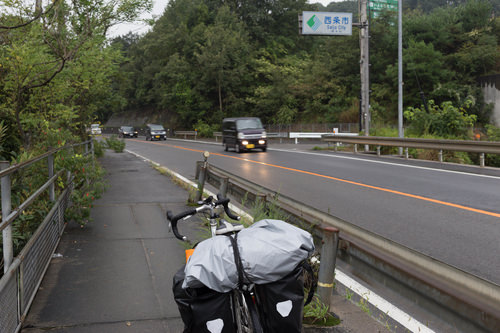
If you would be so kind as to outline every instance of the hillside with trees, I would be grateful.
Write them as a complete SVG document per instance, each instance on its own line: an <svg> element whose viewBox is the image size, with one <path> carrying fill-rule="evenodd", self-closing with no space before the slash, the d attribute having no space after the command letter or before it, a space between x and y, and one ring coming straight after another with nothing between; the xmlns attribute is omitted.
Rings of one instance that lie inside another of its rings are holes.
<svg viewBox="0 0 500 333"><path fill-rule="evenodd" d="M208 132L219 129L222 117L252 115L260 117L268 124L359 122L359 31L354 26L352 36L301 36L298 30L298 14L305 10L352 11L356 22L358 1L331 2L327 7L302 0L250 1L191 0L170 0L162 16L152 23L152 29L144 35L131 34L110 40L105 37L112 24L136 19L141 12L152 7L149 0L120 1L109 4L93 1L70 3L55 1L24 3L0 0L0 153L8 160L24 149L46 147L41 137L59 135L61 129L70 136L85 137L85 127L96 120L105 123L112 115L153 114L169 121L168 127L189 130L203 126ZM489 122L492 105L485 105L476 79L484 75L500 73L500 19L496 16L500 0L467 0L445 1L415 0L405 2L403 23L404 71L404 109L423 109L421 105L434 105L441 109L445 102L473 117L475 126L483 126ZM372 124L374 129L397 124L397 13L387 12L370 20L370 68ZM406 118L405 126L410 127L413 120Z"/></svg>
<svg viewBox="0 0 500 333"><path fill-rule="evenodd" d="M359 111L359 31L354 27L352 36L303 36L298 33L297 15L304 10L357 11L357 1L332 2L326 9L322 5L290 0L245 2L229 1L171 0L162 17L157 20L151 31L142 37L126 36L114 40L112 45L123 50L128 61L121 63L121 71L125 74L117 92L127 100L127 105L111 112L150 110L168 115L175 127L194 129L200 121L217 129L223 117L230 116L252 115L261 117L265 123L330 122L357 122ZM500 55L498 43L500 35L500 20L493 15L500 1L473 0L465 1L421 1L406 1L403 24L404 70L404 107L419 107L432 99L437 106L448 101L475 116L480 124L488 123L492 107L484 104L480 89L476 83L477 77L500 72ZM378 126L395 124L397 115L397 13L387 12L370 20L371 102L374 123Z"/></svg>

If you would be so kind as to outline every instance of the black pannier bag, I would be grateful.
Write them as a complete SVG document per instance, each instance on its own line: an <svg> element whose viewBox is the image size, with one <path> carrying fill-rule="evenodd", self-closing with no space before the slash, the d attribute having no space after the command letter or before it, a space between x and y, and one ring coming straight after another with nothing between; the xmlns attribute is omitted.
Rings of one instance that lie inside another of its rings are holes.
<svg viewBox="0 0 500 333"><path fill-rule="evenodd" d="M265 333L301 333L302 324L304 301L304 278L303 273L305 268L310 273L312 273L308 264L303 263L294 268L296 269L280 280L271 283L255 285L256 294L261 303L261 307L259 311L264 328ZM314 290L309 293L307 303L309 302L313 295Z"/></svg>
<svg viewBox="0 0 500 333"><path fill-rule="evenodd" d="M178 306L181 317L185 327L183 333L211 333L215 332L226 333L231 333L235 332L235 326L230 305L231 303L231 293L220 293L206 287L182 289L184 277L184 265L175 275L173 281L173 290L174 298Z"/></svg>

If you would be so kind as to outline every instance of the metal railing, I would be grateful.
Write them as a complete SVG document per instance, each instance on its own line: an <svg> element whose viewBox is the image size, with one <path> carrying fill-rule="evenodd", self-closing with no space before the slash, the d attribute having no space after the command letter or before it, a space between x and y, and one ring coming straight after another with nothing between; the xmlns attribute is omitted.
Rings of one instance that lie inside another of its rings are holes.
<svg viewBox="0 0 500 333"><path fill-rule="evenodd" d="M174 136L183 136L185 140L189 136L193 136L195 141L197 138L197 131L175 131L174 134Z"/></svg>
<svg viewBox="0 0 500 333"><path fill-rule="evenodd" d="M479 153L480 157L480 166L485 167L485 154L500 154L500 142L463 140L439 140L433 139L411 138L381 137L360 136L354 137L349 137L333 135L322 135L322 141L329 143L341 143L354 144L354 152L358 152L357 145L377 146L377 155L380 155L380 146L401 147L405 149L405 158L409 158L408 148L438 150L439 161L443 163L443 151L457 151L475 153Z"/></svg>
<svg viewBox="0 0 500 333"><path fill-rule="evenodd" d="M91 139L85 142L53 149L48 152L28 161L10 166L8 162L4 161L0 162L1 168L0 172L2 201L2 220L0 225L3 235L4 273L0 280L0 332L10 333L19 331L26 316L54 252L58 244L64 228L64 213L70 202L70 196L73 189L73 181L71 174L67 171L67 185L56 200L54 182L63 174L65 170L54 171L54 158L57 152L66 149L71 149L84 145L84 155L92 154L92 164L94 160L93 140ZM54 204L42 222L18 255L13 259L12 222L36 200L45 191L49 191L49 198ZM44 159L47 159L48 180L16 208L12 211L11 202L11 175Z"/></svg>
<svg viewBox="0 0 500 333"><path fill-rule="evenodd" d="M203 180L218 189L223 196L229 195L239 202L250 204L257 201L270 202L276 205L289 216L290 222L312 230L316 236L324 238L325 228L333 227L341 231L339 235L341 245L338 257L354 266L354 270L360 275L365 275L387 286L391 280L396 281L398 292L417 304L426 304L429 310L445 321L462 328L468 332L500 332L500 286L413 250L357 226L351 223L321 211L211 165L198 162L197 169ZM328 252L334 255L338 252L333 250ZM331 257L321 259L331 261Z"/></svg>

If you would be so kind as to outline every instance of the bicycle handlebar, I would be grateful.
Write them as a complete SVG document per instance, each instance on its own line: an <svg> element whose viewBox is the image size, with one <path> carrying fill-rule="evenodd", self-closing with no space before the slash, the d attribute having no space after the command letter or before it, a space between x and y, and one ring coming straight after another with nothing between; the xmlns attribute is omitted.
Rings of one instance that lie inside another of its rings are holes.
<svg viewBox="0 0 500 333"><path fill-rule="evenodd" d="M204 211L208 209L212 209L218 206L222 205L224 208L224 210L228 217L234 220L240 220L240 217L234 214L230 211L229 206L230 198L223 198L218 194L218 201L213 202L211 197L205 200L200 207L182 212L174 216L171 210L167 211L167 218L170 222L172 230L176 238L185 241L187 240L187 237L180 234L177 227L177 224L179 220L196 214L201 211Z"/></svg>
<svg viewBox="0 0 500 333"><path fill-rule="evenodd" d="M228 198L221 198L218 194L218 200L214 203L214 207L221 205L224 207L224 210L227 216L232 219L235 220L239 221L240 220L240 216L234 214L230 211L229 206L230 199Z"/></svg>
<svg viewBox="0 0 500 333"><path fill-rule="evenodd" d="M182 235L178 232L177 223L180 219L193 215L197 213L196 209L192 209L181 213L174 216L172 212L173 211L167 211L167 219L170 221L172 229L173 232L176 237L177 238L181 240L186 240L186 237Z"/></svg>

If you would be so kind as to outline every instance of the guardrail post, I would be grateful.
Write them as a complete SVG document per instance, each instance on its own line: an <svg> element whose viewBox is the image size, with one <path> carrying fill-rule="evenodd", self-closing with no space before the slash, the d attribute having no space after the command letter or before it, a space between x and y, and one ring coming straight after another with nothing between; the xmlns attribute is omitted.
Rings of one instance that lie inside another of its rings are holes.
<svg viewBox="0 0 500 333"><path fill-rule="evenodd" d="M484 153L480 153L480 167L485 167L485 155Z"/></svg>
<svg viewBox="0 0 500 333"><path fill-rule="evenodd" d="M53 177L54 175L54 154L52 154L47 157L48 167L48 177L49 179ZM53 202L54 200L55 202L55 185L53 181L49 186L48 191L49 189L49 200ZM49 146L49 150L51 149Z"/></svg>
<svg viewBox="0 0 500 333"><path fill-rule="evenodd" d="M438 154L439 162L442 163L443 161L443 150L439 150Z"/></svg>
<svg viewBox="0 0 500 333"><path fill-rule="evenodd" d="M205 182L207 173L208 165L208 159L209 153L210 152L206 151L203 154L204 160L201 165L199 173L198 186L197 201L198 201L202 200L204 187Z"/></svg>
<svg viewBox="0 0 500 333"><path fill-rule="evenodd" d="M379 156L380 158L381 152L381 146L377 146L377 156Z"/></svg>
<svg viewBox="0 0 500 333"><path fill-rule="evenodd" d="M319 273L318 274L318 293L322 302L329 307L331 303L331 298L334 285L334 275L339 239L339 230L336 228L328 226L322 226L323 231Z"/></svg>
<svg viewBox="0 0 500 333"><path fill-rule="evenodd" d="M358 151L358 145L356 144L354 144L354 153L357 153Z"/></svg>
<svg viewBox="0 0 500 333"><path fill-rule="evenodd" d="M200 171L202 166L204 162L202 161L196 161L195 179L196 180L200 179L199 178Z"/></svg>
<svg viewBox="0 0 500 333"><path fill-rule="evenodd" d="M219 189L219 193L220 193L222 197L226 198L227 196L227 192L228 188L229 178L227 177L222 177L221 180L220 188Z"/></svg>
<svg viewBox="0 0 500 333"><path fill-rule="evenodd" d="M1 197L2 217L2 221L7 219L11 212L11 182L10 175L7 175L1 178ZM3 249L4 269L4 273L7 272L12 262L13 256L12 228L13 226L9 225L2 231L3 241ZM4 170L10 166L10 163L7 161L0 161L0 170Z"/></svg>
<svg viewBox="0 0 500 333"><path fill-rule="evenodd" d="M203 163L200 168L200 170L198 180L198 191L196 200L198 201L202 200L203 193L206 176L207 166Z"/></svg>
<svg viewBox="0 0 500 333"><path fill-rule="evenodd" d="M405 147L405 159L407 159L408 161L409 157L409 151L408 147Z"/></svg>

